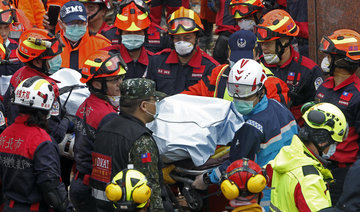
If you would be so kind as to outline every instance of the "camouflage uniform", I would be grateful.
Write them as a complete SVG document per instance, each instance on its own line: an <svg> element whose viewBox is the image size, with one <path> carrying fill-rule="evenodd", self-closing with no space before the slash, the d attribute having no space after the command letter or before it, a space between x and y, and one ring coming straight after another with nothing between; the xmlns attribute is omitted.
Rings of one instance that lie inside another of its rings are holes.
<svg viewBox="0 0 360 212"><path fill-rule="evenodd" d="M117 173L126 168L128 164L133 164L135 169L143 173L147 178L152 191L150 202L150 207L151 211L165 211L161 194L163 183L159 153L156 143L152 137L151 132L140 119L130 114L123 112L122 109L120 115L101 127L97 134L92 155L93 166L90 183L93 189L93 195L97 201L97 211L106 211L113 210L112 205L107 199L100 196L104 194L105 187ZM121 85L121 108L125 107L125 100L151 99L149 97L164 97L162 93L155 91L155 83L149 79L139 78L125 80Z"/></svg>

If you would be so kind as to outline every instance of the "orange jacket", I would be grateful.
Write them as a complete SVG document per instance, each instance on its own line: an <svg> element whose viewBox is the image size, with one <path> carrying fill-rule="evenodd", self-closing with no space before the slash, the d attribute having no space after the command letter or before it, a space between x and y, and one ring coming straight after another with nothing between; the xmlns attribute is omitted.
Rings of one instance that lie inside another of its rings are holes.
<svg viewBox="0 0 360 212"><path fill-rule="evenodd" d="M62 53L61 54L62 59L62 63L61 67L66 68L71 68L76 70L79 71L82 69L83 65L87 58L97 50L107 47L111 45L110 41L103 36L99 34L95 34L89 33L88 29L87 31L83 37L81 38L80 42L77 46L73 48L68 40L64 37L63 32L62 30L61 33L61 37L63 42L65 46Z"/></svg>
<svg viewBox="0 0 360 212"><path fill-rule="evenodd" d="M23 32L31 28L32 28L32 26L28 18L27 18L22 10L18 9L15 8L16 14L16 21L13 22L10 26L10 31L9 38L15 39L17 42L22 32Z"/></svg>
<svg viewBox="0 0 360 212"><path fill-rule="evenodd" d="M28 19L32 25L32 26L40 28L44 28L42 24L43 18L44 13L45 15L45 9L43 4L41 0L14 0L12 4L12 6L23 11Z"/></svg>
<svg viewBox="0 0 360 212"><path fill-rule="evenodd" d="M51 4L55 5L58 5L62 7L65 3L69 2L71 0L47 0L47 4L46 2L47 6L48 9L49 5L53 5Z"/></svg>

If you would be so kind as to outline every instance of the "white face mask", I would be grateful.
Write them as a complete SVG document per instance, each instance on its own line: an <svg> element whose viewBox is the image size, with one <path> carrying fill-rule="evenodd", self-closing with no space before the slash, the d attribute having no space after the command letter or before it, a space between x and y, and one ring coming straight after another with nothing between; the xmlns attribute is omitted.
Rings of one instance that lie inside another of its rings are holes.
<svg viewBox="0 0 360 212"><path fill-rule="evenodd" d="M323 72L328 73L330 72L330 60L329 62L328 57L324 57L321 63L321 67L323 71Z"/></svg>
<svg viewBox="0 0 360 212"><path fill-rule="evenodd" d="M239 19L241 20L237 22L237 23L240 28L240 29L245 30L253 31L255 25L256 25L254 21L255 20L247 19Z"/></svg>
<svg viewBox="0 0 360 212"><path fill-rule="evenodd" d="M323 158L327 160L328 159L336 152L336 145L337 147L336 143L332 143L334 144L331 144L327 153L323 153L322 156Z"/></svg>
<svg viewBox="0 0 360 212"><path fill-rule="evenodd" d="M112 106L117 107L120 105L120 96L111 96L107 95L107 97L109 101L109 102Z"/></svg>
<svg viewBox="0 0 360 212"><path fill-rule="evenodd" d="M175 51L181 56L183 56L191 53L194 48L194 45L192 43L184 41L179 41L174 44L175 46Z"/></svg>
<svg viewBox="0 0 360 212"><path fill-rule="evenodd" d="M263 54L264 56L264 60L265 58L266 63L271 64L276 64L280 62L280 59L277 54Z"/></svg>

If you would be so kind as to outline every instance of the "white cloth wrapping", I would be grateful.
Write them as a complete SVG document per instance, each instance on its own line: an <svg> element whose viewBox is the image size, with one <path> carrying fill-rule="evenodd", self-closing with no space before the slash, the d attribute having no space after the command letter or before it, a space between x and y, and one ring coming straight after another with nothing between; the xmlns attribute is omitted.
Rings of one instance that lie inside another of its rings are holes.
<svg viewBox="0 0 360 212"><path fill-rule="evenodd" d="M153 135L157 143L162 159L166 162L171 162L191 158L195 166L203 165L215 151L217 145L227 145L232 139L236 131L243 125L244 121L242 115L237 112L232 102L217 98L194 96L182 94L178 94L166 98L159 102L158 110L159 114L155 120L147 125L153 131Z"/></svg>

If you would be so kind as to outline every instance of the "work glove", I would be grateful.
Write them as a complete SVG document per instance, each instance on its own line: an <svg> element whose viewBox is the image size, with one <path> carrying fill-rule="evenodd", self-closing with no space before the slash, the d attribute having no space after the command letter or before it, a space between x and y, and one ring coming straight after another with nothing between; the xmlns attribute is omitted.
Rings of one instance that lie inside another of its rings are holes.
<svg viewBox="0 0 360 212"><path fill-rule="evenodd" d="M208 186L204 181L203 178L204 177L204 173L202 174L197 176L192 184L192 187L199 190L206 190Z"/></svg>
<svg viewBox="0 0 360 212"><path fill-rule="evenodd" d="M173 163L172 165L162 168L163 178L165 183L168 184L175 184L176 182L170 175L170 174L175 167L175 166Z"/></svg>

